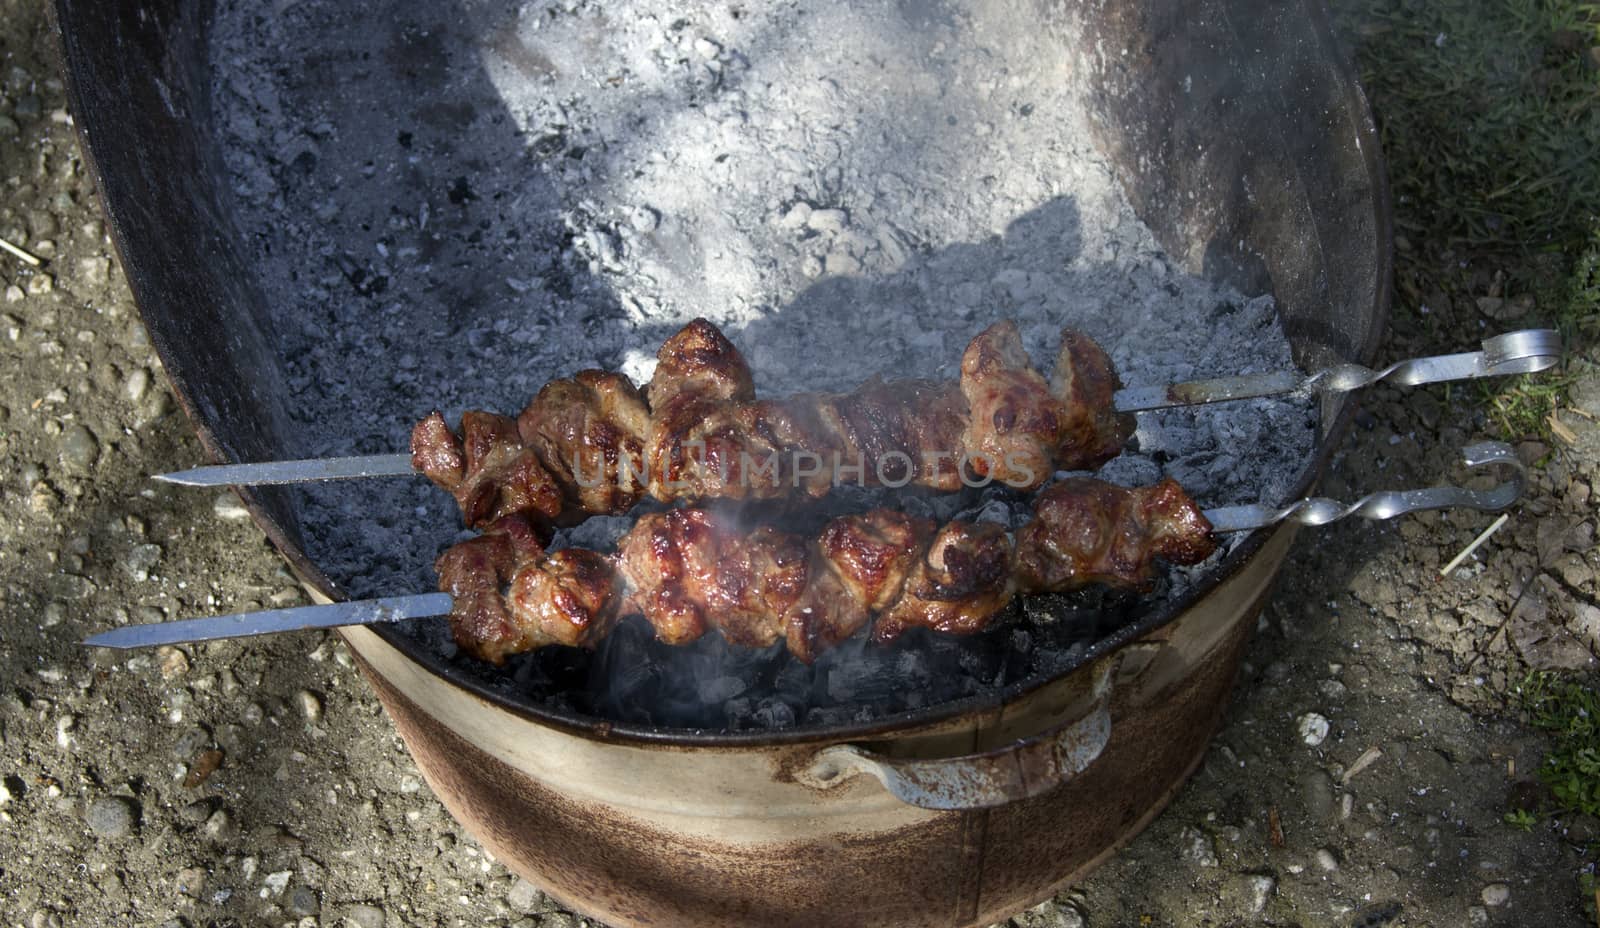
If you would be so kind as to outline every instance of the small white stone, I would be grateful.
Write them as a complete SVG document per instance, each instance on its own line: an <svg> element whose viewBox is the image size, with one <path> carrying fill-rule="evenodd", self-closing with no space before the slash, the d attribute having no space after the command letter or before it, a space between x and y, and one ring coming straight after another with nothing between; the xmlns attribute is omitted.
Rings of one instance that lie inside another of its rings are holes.
<svg viewBox="0 0 1600 928"><path fill-rule="evenodd" d="M179 647L165 646L156 651L161 675L164 679L172 679L183 675L188 672L190 665L186 654Z"/></svg>
<svg viewBox="0 0 1600 928"><path fill-rule="evenodd" d="M533 911L541 901L542 894L534 885L523 879L519 878L510 889L506 896L506 902L515 912L526 913Z"/></svg>
<svg viewBox="0 0 1600 928"><path fill-rule="evenodd" d="M1204 867L1213 868L1219 865L1211 838L1196 828L1184 827L1179 835L1180 851L1182 857Z"/></svg>
<svg viewBox="0 0 1600 928"><path fill-rule="evenodd" d="M1255 874L1246 878L1246 885L1248 906L1251 914L1260 914L1265 908L1270 898L1276 890L1277 881L1274 877L1262 874Z"/></svg>
<svg viewBox="0 0 1600 928"><path fill-rule="evenodd" d="M301 690L295 694L296 703L303 717L310 722L317 722L322 718L323 708L321 700L313 693L308 690Z"/></svg>
<svg viewBox="0 0 1600 928"><path fill-rule="evenodd" d="M1322 870L1330 872L1338 870L1339 865L1336 857L1329 849L1323 848L1316 851L1316 861L1318 865Z"/></svg>
<svg viewBox="0 0 1600 928"><path fill-rule="evenodd" d="M143 398L149 387L151 379L150 371L146 368L140 367L130 372L125 383L125 392L130 401L137 402Z"/></svg>
<svg viewBox="0 0 1600 928"><path fill-rule="evenodd" d="M289 881L294 873L290 869L271 873L263 878L264 893L269 891L273 895L281 895L287 887Z"/></svg>
<svg viewBox="0 0 1600 928"><path fill-rule="evenodd" d="M1498 907L1504 905L1509 901L1510 889L1506 883L1493 883L1484 887L1481 894L1481 898L1486 905L1492 907Z"/></svg>
<svg viewBox="0 0 1600 928"><path fill-rule="evenodd" d="M219 518L229 521L240 521L247 520L250 516L249 512L235 494L231 491L225 491L216 497L213 504L213 514Z"/></svg>
<svg viewBox="0 0 1600 928"><path fill-rule="evenodd" d="M92 287L104 287L109 279L110 264L109 259L103 256L92 256L79 259L78 265L78 276L81 281Z"/></svg>
<svg viewBox="0 0 1600 928"><path fill-rule="evenodd" d="M1307 746L1316 747L1324 742L1330 731L1330 724L1328 719L1317 713L1306 713L1297 720L1297 728L1299 736Z"/></svg>
<svg viewBox="0 0 1600 928"><path fill-rule="evenodd" d="M357 904L350 907L346 912L344 918L344 923L359 928L384 928L386 921L386 914L382 909L376 906L365 904Z"/></svg>

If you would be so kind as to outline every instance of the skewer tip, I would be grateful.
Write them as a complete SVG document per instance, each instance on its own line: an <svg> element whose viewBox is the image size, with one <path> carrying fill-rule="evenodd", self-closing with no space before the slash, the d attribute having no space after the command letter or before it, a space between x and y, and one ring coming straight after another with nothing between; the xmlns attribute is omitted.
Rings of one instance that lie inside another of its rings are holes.
<svg viewBox="0 0 1600 928"><path fill-rule="evenodd" d="M121 642L117 633L119 629L92 635L84 639L81 644L85 647L95 647L119 649L128 648L127 644Z"/></svg>
<svg viewBox="0 0 1600 928"><path fill-rule="evenodd" d="M213 481L208 478L207 474L208 468L196 468L161 474L152 475L151 479L164 483L194 487L204 487L213 485Z"/></svg>

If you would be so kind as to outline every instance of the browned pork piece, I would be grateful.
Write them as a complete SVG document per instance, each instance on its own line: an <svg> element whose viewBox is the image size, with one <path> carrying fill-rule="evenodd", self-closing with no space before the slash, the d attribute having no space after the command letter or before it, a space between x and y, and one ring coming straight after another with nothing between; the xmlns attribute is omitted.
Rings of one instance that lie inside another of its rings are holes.
<svg viewBox="0 0 1600 928"><path fill-rule="evenodd" d="M546 385L516 420L480 411L466 413L457 435L437 411L417 425L411 438L416 469L455 496L469 525L478 527L518 511L542 523L570 524L589 515L623 513L646 495L658 500L761 499L824 494L833 484L912 485L946 491L958 490L965 480L996 480L1025 491L1039 487L1056 470L1091 469L1117 454L1133 430L1132 418L1112 407L1118 381L1108 356L1088 337L1066 330L1051 382L1032 368L1013 322L999 322L978 335L966 349L958 382L869 380L851 393L809 393L773 400L756 400L750 370L738 349L711 323L698 319L668 339L659 353L656 372L642 392L621 375L591 370Z"/></svg>
<svg viewBox="0 0 1600 928"><path fill-rule="evenodd" d="M563 490L532 449L525 446L512 419L486 412L470 411L463 415L460 438L451 432L440 414L435 413L415 426L412 438L412 465L454 496L468 526L481 527L516 513L548 520L561 516L565 509Z"/></svg>
<svg viewBox="0 0 1600 928"><path fill-rule="evenodd" d="M513 515L491 523L480 536L457 543L441 554L435 564L441 591L452 594L453 608L450 619L453 637L476 656L500 664L506 656L546 643L535 635L538 625L527 616L513 616L509 601L502 593L521 567L540 563L546 553L525 516Z"/></svg>
<svg viewBox="0 0 1600 928"><path fill-rule="evenodd" d="M914 626L957 635L981 631L1020 593L1067 592L1095 584L1123 590L1148 589L1157 557L1178 564L1196 564L1214 551L1209 524L1195 503L1170 478L1152 487L1128 489L1083 477L1059 482L1039 495L1033 519L1011 538L997 525L954 521L943 526L883 508L831 520L814 538L762 526L749 531L734 512L690 507L646 515L623 537L614 556L570 548L545 555L524 522L516 518L496 522L486 534L449 548L437 562L442 589L456 597L450 623L457 642L467 653L498 664L511 654L550 644L593 646L623 614L641 614L664 642L683 645L715 629L735 644L760 648L781 640L796 657L808 662L877 619L873 639L887 643Z"/></svg>

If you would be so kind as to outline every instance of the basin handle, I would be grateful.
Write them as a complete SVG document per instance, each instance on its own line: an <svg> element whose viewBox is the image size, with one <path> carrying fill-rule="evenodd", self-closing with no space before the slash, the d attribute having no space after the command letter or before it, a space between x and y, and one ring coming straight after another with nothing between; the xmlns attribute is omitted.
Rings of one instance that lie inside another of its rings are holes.
<svg viewBox="0 0 1600 928"><path fill-rule="evenodd" d="M1072 718L1041 733L986 752L945 758L892 758L862 745L842 744L822 749L796 777L799 782L817 788L832 788L865 773L872 776L901 801L916 807L937 810L969 810L995 807L1046 793L1086 770L1100 755L1111 736L1110 696L1114 660L1102 660L1093 665L1092 706L1084 716Z"/></svg>

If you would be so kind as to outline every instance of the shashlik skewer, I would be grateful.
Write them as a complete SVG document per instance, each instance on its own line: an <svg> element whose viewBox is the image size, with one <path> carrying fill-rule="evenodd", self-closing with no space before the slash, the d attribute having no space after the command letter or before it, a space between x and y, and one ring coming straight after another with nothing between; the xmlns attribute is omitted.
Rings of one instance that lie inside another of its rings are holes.
<svg viewBox="0 0 1600 928"><path fill-rule="evenodd" d="M1021 592L1066 592L1094 584L1137 591L1150 583L1156 557L1180 564L1196 564L1216 550L1209 526L1197 505L1170 478L1152 487L1128 489L1086 477L1057 482L1036 499L1033 519L1012 538L997 524L954 521L942 525L884 508L836 518L812 538L766 526L746 531L735 514L697 506L643 516L610 556L574 547L546 553L522 516L511 516L443 552L436 564L441 590L452 594L451 629L458 646L473 656L500 665L508 656L552 644L591 648L626 614L641 614L666 644L686 644L714 629L737 646L764 647L783 640L792 654L806 663L874 621L873 639L885 644L914 626L957 635L981 631Z"/></svg>
<svg viewBox="0 0 1600 928"><path fill-rule="evenodd" d="M465 413L458 436L437 412L418 424L412 436L413 465L456 498L468 526L480 527L517 512L550 524L570 524L590 515L624 513L646 496L662 502L820 496L839 483L924 487L951 493L970 481L998 481L1025 492L1037 488L1056 470L1093 469L1118 454L1135 427L1131 416L1110 411L1118 384L1109 356L1088 337L1066 330L1051 381L1034 370L1013 322L997 323L975 337L963 354L958 382L870 380L848 394L807 393L774 400L756 400L750 368L741 353L714 325L698 319L664 342L653 377L642 391L621 375L593 370L545 386L516 420L478 411Z"/></svg>
<svg viewBox="0 0 1600 928"><path fill-rule="evenodd" d="M816 555L804 544L806 558L837 557L857 586L846 590L858 605L881 611L877 633L889 637L920 623L950 631L971 630L983 609L992 606L998 581L1015 590L1039 591L1101 581L1135 587L1149 580L1149 558L1172 549L1171 560L1193 556L1211 535L1253 530L1288 521L1314 526L1353 516L1380 521L1416 511L1457 508L1496 512L1512 505L1522 494L1522 466L1510 446L1490 441L1464 449L1468 467L1506 466L1512 475L1489 491L1449 486L1369 494L1349 506L1324 498L1309 498L1281 508L1249 505L1218 508L1198 513L1211 530L1204 539L1180 489L1158 487L1127 491L1084 478L1041 493L1035 520L1018 532L1004 577L992 569L1004 535L992 526L945 527L910 561L894 550L895 533L909 527L913 535L920 531L908 517L890 513L879 522L871 515L846 517L833 540L819 534ZM610 557L592 552L545 554L536 537L509 522L494 533L462 543L441 555L441 571L459 571L456 593L423 594L122 627L88 638L86 645L119 648L147 647L302 629L367 624L457 613L467 618L466 634L483 636L494 647L537 645L546 639L591 642L622 611L624 594L637 603L655 599L654 607L665 617L690 616L655 625L673 635L695 635L696 624L735 629L735 620L705 615L704 607L725 610L722 594L696 593L673 597L662 566L689 540L692 566L704 562L695 534L698 510L675 510L632 532L636 552L632 581L620 575L629 545ZM490 597L501 597L504 582L530 620L529 628L495 629L496 615L482 632L471 627ZM785 641L793 628L802 654L830 640L840 628L806 619L780 628ZM1150 503L1161 522L1145 517L1141 548L1116 537L1132 499ZM794 617L807 588L792 592L794 574L770 570L759 579L788 598L785 614ZM1121 498L1122 515L1113 517L1086 504L1105 492ZM752 587L733 584L736 603L750 600ZM942 553L990 551L990 555L948 559ZM772 636L772 625L755 622L754 634ZM763 551L782 551L781 538L772 538ZM445 559L478 559L476 566L445 563ZM1107 572L1086 568L1099 562L1115 567ZM736 536L733 553L743 558L741 536ZM1052 492L1071 498L1049 502ZM856 567L880 563L884 569Z"/></svg>
<svg viewBox="0 0 1600 928"><path fill-rule="evenodd" d="M1226 377L1165 385L1124 388L1113 393L1111 408L1119 414L1283 395L1325 395L1352 391L1380 382L1404 386L1538 372L1550 367L1560 359L1560 338L1554 330L1519 330L1484 340L1481 351L1408 359L1378 370L1351 364L1339 364L1307 375L1296 371ZM420 473L412 454L389 454L207 466L156 476L162 481L191 486L269 485L388 476L413 476Z"/></svg>

